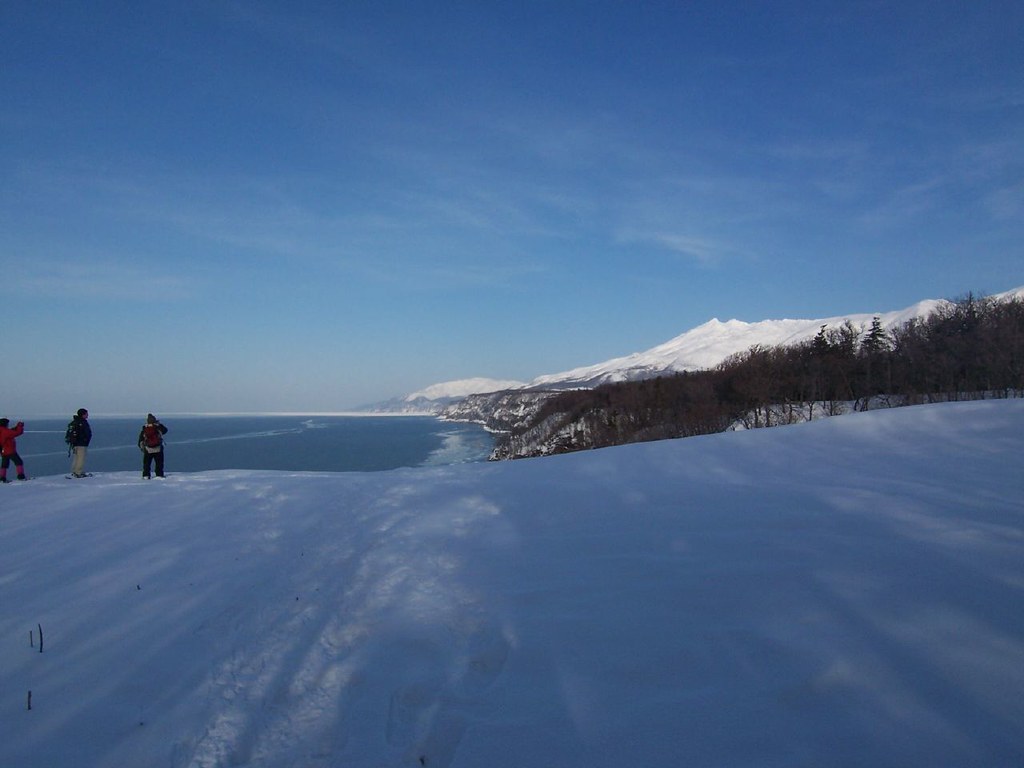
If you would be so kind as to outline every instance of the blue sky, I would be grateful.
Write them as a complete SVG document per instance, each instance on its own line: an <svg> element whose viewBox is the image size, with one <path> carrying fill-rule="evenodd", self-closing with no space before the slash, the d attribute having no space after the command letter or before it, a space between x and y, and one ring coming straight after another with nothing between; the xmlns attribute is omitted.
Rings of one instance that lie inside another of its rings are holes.
<svg viewBox="0 0 1024 768"><path fill-rule="evenodd" d="M144 2L41 3L7 0L0 9L0 265L4 333L1 409L7 416L73 412L344 410L447 380L480 376L522 380L647 349L712 318L749 320L893 310L923 299L1002 291L1024 285L1024 9L1020 2Z"/></svg>

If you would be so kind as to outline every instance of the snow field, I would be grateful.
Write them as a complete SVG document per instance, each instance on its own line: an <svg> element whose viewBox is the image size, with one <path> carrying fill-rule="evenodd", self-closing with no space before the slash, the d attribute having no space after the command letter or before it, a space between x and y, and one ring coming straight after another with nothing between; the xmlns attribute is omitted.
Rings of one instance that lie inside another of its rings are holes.
<svg viewBox="0 0 1024 768"><path fill-rule="evenodd" d="M862 413L791 427L636 445L535 460L354 474L225 471L172 475L163 483L120 472L81 480L47 477L0 488L0 764L15 766L559 766L1020 766L1024 755L1024 483L1024 401L986 401Z"/></svg>

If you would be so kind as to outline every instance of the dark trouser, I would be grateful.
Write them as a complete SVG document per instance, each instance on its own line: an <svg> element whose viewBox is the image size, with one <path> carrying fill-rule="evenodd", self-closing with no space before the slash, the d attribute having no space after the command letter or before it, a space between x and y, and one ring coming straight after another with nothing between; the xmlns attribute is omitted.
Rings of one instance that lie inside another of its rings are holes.
<svg viewBox="0 0 1024 768"><path fill-rule="evenodd" d="M148 478L151 476L151 468L155 459L155 467L157 477L164 477L164 452L162 447L159 452L155 453L144 451L143 464L143 477Z"/></svg>
<svg viewBox="0 0 1024 768"><path fill-rule="evenodd" d="M20 456L16 452L3 456L0 460L0 478L6 478L7 471L9 466L13 462L16 468L17 473L20 478L24 477L24 473L23 462Z"/></svg>

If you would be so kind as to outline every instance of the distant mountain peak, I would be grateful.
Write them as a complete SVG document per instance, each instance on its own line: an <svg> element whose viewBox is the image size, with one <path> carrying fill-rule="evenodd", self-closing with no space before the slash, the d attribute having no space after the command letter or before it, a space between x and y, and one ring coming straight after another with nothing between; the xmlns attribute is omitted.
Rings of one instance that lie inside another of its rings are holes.
<svg viewBox="0 0 1024 768"><path fill-rule="evenodd" d="M501 380L479 377L466 379L449 381L432 385L422 390L407 395L404 399L409 402L420 399L435 400L446 398L463 397L473 394L480 394L520 388L527 386L524 382L512 380Z"/></svg>
<svg viewBox="0 0 1024 768"><path fill-rule="evenodd" d="M369 407L373 410L439 413L447 404L470 396L516 389L570 389L591 388L602 384L650 378L657 376L712 368L731 356L757 346L769 347L796 344L814 337L823 327L836 328L848 322L865 332L877 316L883 328L899 326L913 319L927 317L949 301L928 299L898 311L850 314L817 319L784 319L750 322L734 319L724 321L714 318L668 341L642 352L637 352L596 364L539 376L528 383L477 377L439 383L409 395ZM1024 299L1024 287L991 296L994 300Z"/></svg>
<svg viewBox="0 0 1024 768"><path fill-rule="evenodd" d="M756 345L767 347L791 345L813 338L822 327L837 328L848 322L862 330L867 330L877 316L883 328L898 326L914 318L926 317L949 301L928 299L898 311L849 314L816 319L784 319L747 322L733 318L726 321L714 318L670 340L645 351L558 373L539 376L530 382L530 387L555 389L588 388L602 384L712 368L732 355L745 351ZM993 296L997 300L1024 297L1024 287Z"/></svg>

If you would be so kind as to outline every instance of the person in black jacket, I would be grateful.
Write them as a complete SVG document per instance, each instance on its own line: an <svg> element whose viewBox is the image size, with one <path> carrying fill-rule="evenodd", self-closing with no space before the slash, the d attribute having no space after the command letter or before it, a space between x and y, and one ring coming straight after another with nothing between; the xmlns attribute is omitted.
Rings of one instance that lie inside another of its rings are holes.
<svg viewBox="0 0 1024 768"><path fill-rule="evenodd" d="M73 456L71 468L71 475L76 478L87 477L84 471L87 449L91 441L92 433L88 420L88 411L81 407L67 427L66 440L69 445L69 451Z"/></svg>
<svg viewBox="0 0 1024 768"><path fill-rule="evenodd" d="M138 444L143 456L143 478L151 479L151 469L154 459L156 466L156 477L164 478L164 450L163 435L169 431L152 413L147 415L147 419L139 434Z"/></svg>

